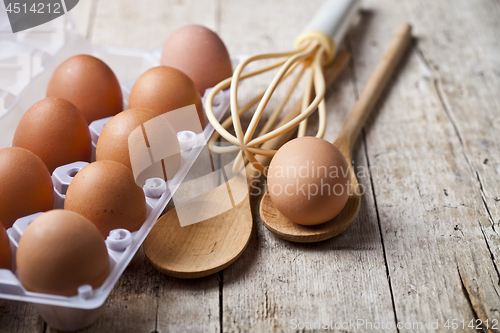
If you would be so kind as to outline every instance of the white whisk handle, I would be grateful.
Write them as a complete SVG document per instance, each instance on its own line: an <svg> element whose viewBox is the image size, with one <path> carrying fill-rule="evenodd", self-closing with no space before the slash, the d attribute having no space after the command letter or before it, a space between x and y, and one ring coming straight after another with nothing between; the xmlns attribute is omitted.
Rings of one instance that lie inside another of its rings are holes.
<svg viewBox="0 0 500 333"><path fill-rule="evenodd" d="M354 15L359 7L360 0L326 0L309 23L298 37L296 42L296 46L300 45L304 40L312 37L320 40L329 54L330 61L333 58L337 50L338 46L341 42L345 34Z"/></svg>

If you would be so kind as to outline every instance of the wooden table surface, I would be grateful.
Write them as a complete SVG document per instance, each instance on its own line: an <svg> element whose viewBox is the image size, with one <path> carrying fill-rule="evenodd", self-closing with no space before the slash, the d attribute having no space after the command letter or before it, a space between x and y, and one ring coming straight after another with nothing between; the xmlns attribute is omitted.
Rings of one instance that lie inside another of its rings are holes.
<svg viewBox="0 0 500 333"><path fill-rule="evenodd" d="M345 233L331 240L315 244L294 244L275 237L261 224L258 211L259 197L253 197L254 230L249 246L240 259L222 272L202 279L184 280L164 276L153 268L140 250L114 288L99 319L82 332L289 332L320 323L337 332L435 332L462 331L476 331L468 324L488 321L489 331L498 331L500 316L500 120L500 2L493 0L411 0L368 0L363 2L363 10L346 38L345 47L354 55L351 63L327 94L328 124L326 139L334 140L361 90L400 23L406 20L413 25L415 38L359 138L354 154L359 180L365 191L359 217ZM96 45L151 49L158 48L175 29L190 22L202 24L218 32L233 55L287 50L322 0L295 1L237 0L168 0L82 0L72 13L79 32ZM3 300L0 304L0 332L52 332L29 304ZM266 79L251 83L256 89L265 86ZM318 119L313 118L309 132L313 133Z"/></svg>

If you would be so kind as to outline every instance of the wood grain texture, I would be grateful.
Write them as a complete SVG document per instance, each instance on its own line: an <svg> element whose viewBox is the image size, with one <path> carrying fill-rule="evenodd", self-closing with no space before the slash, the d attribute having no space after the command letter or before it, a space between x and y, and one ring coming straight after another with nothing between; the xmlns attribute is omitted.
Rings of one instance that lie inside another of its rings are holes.
<svg viewBox="0 0 500 333"><path fill-rule="evenodd" d="M45 331L46 325L42 319L31 304L23 302L16 302L2 299L0 302L0 332L19 333L42 333Z"/></svg>
<svg viewBox="0 0 500 333"><path fill-rule="evenodd" d="M426 37L419 42L417 50L424 65L428 70L441 105L450 121L459 140L462 152L470 171L480 198L474 203L482 213L475 226L475 231L481 231L478 237L484 237L488 251L493 261L493 265L484 266L474 259L474 267L460 262L459 269L465 290L478 317L500 318L500 312L498 295L499 289L500 239L499 235L500 213L499 141L500 87L500 43L499 27L500 3L488 0L480 5L466 1L457 1L452 8L447 8L442 4L417 2L407 7L413 18L420 16L416 27L420 33ZM454 194L455 198L463 196ZM471 17L466 20L464 15Z"/></svg>
<svg viewBox="0 0 500 333"><path fill-rule="evenodd" d="M419 50L420 42L416 42L390 92L379 104L379 111L367 126L367 148L370 165L379 172L372 172L372 181L376 196L378 212L394 298L396 316L401 322L425 321L431 318L442 323L453 319L469 321L476 318L483 320L498 320L499 295L498 290L498 275L481 226L488 221L488 213L482 202L481 187L463 152L463 147L452 120L442 102L433 77ZM356 86L362 87L367 78L367 68L374 65L373 54L377 54L387 37L384 32L398 25L400 20L408 17L411 10L402 6L394 6L393 1L377 1L366 4L373 10L364 29L354 30L351 40L355 56ZM447 32L456 28L460 32L459 21L454 20L453 28L447 27ZM424 18L421 13L414 13L411 21ZM467 19L477 23L482 19L478 16L472 16ZM423 40L435 35L434 31L428 31ZM475 117L484 117L481 111ZM473 330L466 326L462 331ZM466 55L461 50L461 60ZM424 327L423 331L432 331Z"/></svg>
<svg viewBox="0 0 500 333"><path fill-rule="evenodd" d="M128 0L111 1L107 0L94 0L96 8L91 29L90 41L95 45L118 46L150 50L161 47L171 33L183 25L197 23L212 29L217 30L217 1L213 0L198 1L170 0L151 0L139 2Z"/></svg>
<svg viewBox="0 0 500 333"><path fill-rule="evenodd" d="M406 20L412 23L417 38L375 110L354 149L354 161L360 184L365 190L358 218L345 233L333 239L315 244L294 244L275 237L259 221L258 204L261 197L253 197L251 203L254 227L249 246L240 259L217 276L187 281L167 277L152 268L140 250L109 297L103 315L86 332L232 332L293 331L292 322L343 322L355 319L390 324L392 328L379 332L450 332L443 326L446 320L499 319L500 195L500 116L500 5L498 1L366 0L363 4L364 12L347 39L347 45L353 53L354 63L327 94L328 124L326 139L335 140L354 102L399 23ZM322 0L302 1L150 0L139 3L134 0L81 0L91 4L91 19L75 17L78 31L86 31L93 44L151 49L160 47L169 34L181 25L194 22L206 25L220 33L232 55L287 50ZM0 332L42 332L46 327L29 304L1 300L0 305ZM396 323L426 322L439 320L439 330L395 328ZM264 76L243 87L242 98L259 91L270 81ZM309 122L312 135L318 120L313 117ZM355 332L372 332L378 330L362 327ZM71 13L78 15L78 7Z"/></svg>
<svg viewBox="0 0 500 333"><path fill-rule="evenodd" d="M246 251L239 260L225 270L223 276L223 332L247 331L258 332L276 331L281 332L294 331L292 323L318 322L326 325L332 322L345 322L355 318L361 318L373 322L389 322L396 326L392 308L390 291L385 268L383 252L376 217L376 213L371 194L368 190L362 197L361 209L357 219L345 233L333 239L323 242L311 244L301 244L291 243L275 236L266 229L259 219L258 210L259 196L254 199L253 209L255 229L254 234ZM326 139L334 140L354 103L352 88L349 84L350 72L345 72L329 92L327 102L331 124ZM366 164L362 142L358 142L354 155L356 171L360 173L359 181L366 190L370 188L369 179L366 175ZM311 120L309 125L313 126L318 123ZM359 330L367 332L375 330Z"/></svg>
<svg viewBox="0 0 500 333"><path fill-rule="evenodd" d="M76 32L85 38L89 39L91 32L91 28L93 24L95 5L96 0L84 0L78 2L77 6L73 8L70 12L71 17L74 22Z"/></svg>

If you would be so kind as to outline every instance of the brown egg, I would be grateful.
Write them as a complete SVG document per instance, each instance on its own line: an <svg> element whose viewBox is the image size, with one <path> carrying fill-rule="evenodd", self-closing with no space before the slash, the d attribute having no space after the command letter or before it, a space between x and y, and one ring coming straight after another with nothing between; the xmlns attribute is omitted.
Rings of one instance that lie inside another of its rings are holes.
<svg viewBox="0 0 500 333"><path fill-rule="evenodd" d="M153 111L145 109L130 109L121 112L112 118L104 127L99 137L96 147L96 160L112 160L120 163L132 170L129 151L129 136L132 131L147 121L157 116Z"/></svg>
<svg viewBox="0 0 500 333"><path fill-rule="evenodd" d="M165 115L158 116L152 111L145 109L130 109L120 113L111 119L104 127L99 137L96 148L96 161L111 160L121 163L133 171L136 182L139 186L144 185L146 179L155 177L164 179L166 181L172 179L180 168L181 162L180 148L176 133L165 117ZM132 155L135 161L130 160Z"/></svg>
<svg viewBox="0 0 500 333"><path fill-rule="evenodd" d="M118 81L112 70L101 60L89 55L76 55L63 62L54 72L48 84L46 95L48 97L61 97L73 103L83 114L88 124L95 120L116 115L123 110L123 99L121 89Z"/></svg>
<svg viewBox="0 0 500 333"><path fill-rule="evenodd" d="M280 148L271 161L267 178L270 197L275 207L286 217L293 222L303 225L317 225L328 221L338 215L345 205L348 198L350 171L348 163L340 151L333 145L325 140L313 137L302 137L290 141Z"/></svg>
<svg viewBox="0 0 500 333"><path fill-rule="evenodd" d="M159 66L150 69L141 75L137 80L132 88L129 99L129 108L143 108L152 110L159 115L187 106L194 104L196 107L200 121L203 127L205 123L204 118L204 111L198 91L192 80L185 74L179 70L168 66Z"/></svg>
<svg viewBox="0 0 500 333"><path fill-rule="evenodd" d="M76 213L64 210L53 210L39 216L29 224L20 239L16 257L16 262L20 281L27 290L35 292L68 296L78 295L78 287L87 284L95 288L100 287L110 273L110 264L107 249L103 238L96 227L87 219Z"/></svg>
<svg viewBox="0 0 500 333"><path fill-rule="evenodd" d="M112 229L124 228L132 232L138 230L146 220L147 210L144 192L136 184L131 170L120 163L108 160L103 160L89 164L77 173L68 187L65 200L64 208L78 213L87 218L96 225L103 236L107 237Z"/></svg>
<svg viewBox="0 0 500 333"><path fill-rule="evenodd" d="M0 224L0 269L9 269L9 271L12 267L12 254L10 245L10 241L5 229L1 223Z"/></svg>
<svg viewBox="0 0 500 333"><path fill-rule="evenodd" d="M161 65L169 66L179 69L192 79L198 89L201 96L203 96L206 89L211 88L223 80L232 76L232 65L229 54L223 42L217 34L211 30L203 26L197 25L187 25L175 31L164 44L161 57Z"/></svg>
<svg viewBox="0 0 500 333"><path fill-rule="evenodd" d="M53 208L54 202L54 192L51 176L46 166L38 156L24 148L6 148L0 149L0 220L7 230L18 218L32 214L49 210Z"/></svg>
<svg viewBox="0 0 500 333"><path fill-rule="evenodd" d="M13 146L27 149L36 154L46 165L51 174L55 168L63 165L78 161L90 162L92 150L91 137L87 123L81 112L70 102L62 98L48 97L34 104L22 117L16 129L13 141Z"/></svg>

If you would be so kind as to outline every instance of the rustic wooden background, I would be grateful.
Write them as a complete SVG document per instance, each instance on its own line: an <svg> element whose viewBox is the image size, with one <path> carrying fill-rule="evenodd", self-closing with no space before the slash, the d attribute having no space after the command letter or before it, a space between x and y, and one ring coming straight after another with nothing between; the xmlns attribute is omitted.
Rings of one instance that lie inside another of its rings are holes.
<svg viewBox="0 0 500 333"><path fill-rule="evenodd" d="M334 141L359 92L382 55L394 31L401 22L408 21L413 25L415 39L369 120L355 149L355 166L371 171L358 179L366 190L358 219L345 233L334 239L316 244L294 244L275 237L260 223L258 211L259 198L253 198L254 231L249 247L237 262L219 274L197 280L183 280L167 277L154 270L140 250L115 287L100 319L82 332L295 332L293 323L321 322L326 324L356 320L389 325L392 329L347 328L333 331L350 332L435 332L427 323L438 321L440 332L454 331L444 326L447 320L460 323L457 332L476 330L467 326L471 320L489 320L490 332L492 320L500 320L500 235L500 3L495 0L366 0L358 20L348 34L345 47L353 53L353 61L327 94L328 128L326 139ZM322 1L210 0L203 1L171 0L82 0L72 12L78 31L94 44L149 49L160 47L172 31L188 23L200 23L218 32L232 54L251 54L289 49L297 35ZM0 332L52 332L29 304L2 300L0 304ZM408 329L416 323L424 323L422 329ZM263 87L267 83L263 80L252 84Z"/></svg>

